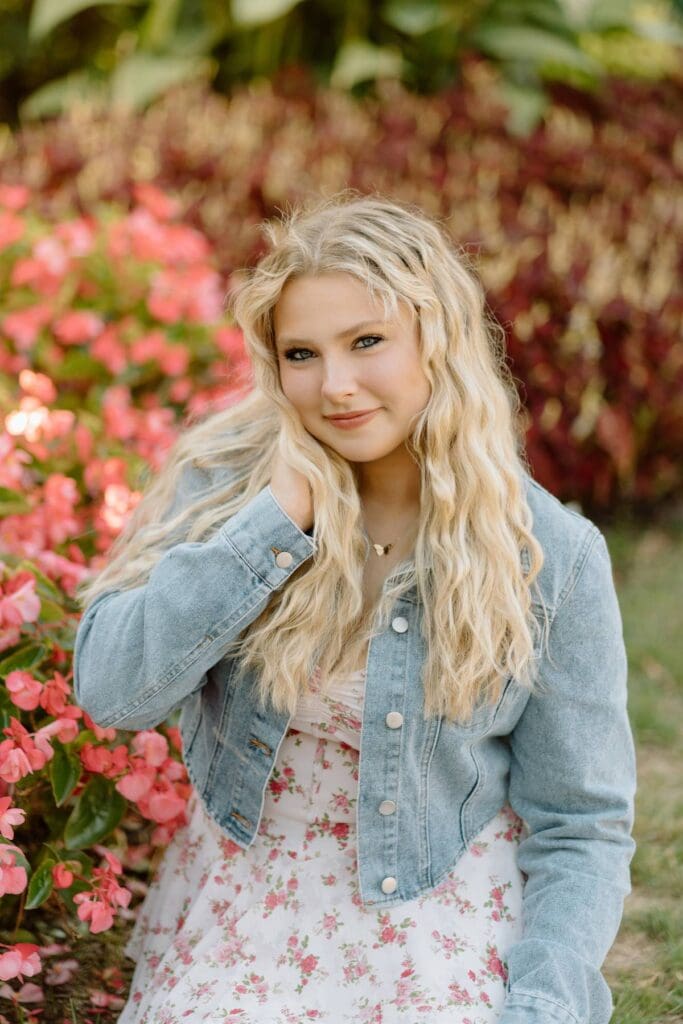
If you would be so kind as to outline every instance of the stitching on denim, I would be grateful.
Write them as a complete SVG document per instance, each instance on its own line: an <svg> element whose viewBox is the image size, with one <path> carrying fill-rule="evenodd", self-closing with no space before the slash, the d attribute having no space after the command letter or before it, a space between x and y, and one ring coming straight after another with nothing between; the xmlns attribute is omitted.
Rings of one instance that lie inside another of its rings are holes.
<svg viewBox="0 0 683 1024"><path fill-rule="evenodd" d="M544 995L537 994L532 992L521 991L516 988L511 988L508 995L512 997L511 1004L516 997L521 997L527 999L531 999L547 1003L561 1010L574 1021L578 1024L580 1024L580 1020L568 1007L561 1003Z"/></svg>
<svg viewBox="0 0 683 1024"><path fill-rule="evenodd" d="M586 535L580 548L579 553L569 573L565 584L560 593L553 622L557 616L557 614L563 606L580 579L588 560L588 556L592 550L595 543L601 535L597 528L592 524L590 524L590 529L586 531Z"/></svg>
<svg viewBox="0 0 683 1024"><path fill-rule="evenodd" d="M224 524L220 532L222 538L230 547L250 571L254 573L269 589L273 589L272 586L269 582L248 560L240 549L236 545L230 537L224 532L226 528Z"/></svg>

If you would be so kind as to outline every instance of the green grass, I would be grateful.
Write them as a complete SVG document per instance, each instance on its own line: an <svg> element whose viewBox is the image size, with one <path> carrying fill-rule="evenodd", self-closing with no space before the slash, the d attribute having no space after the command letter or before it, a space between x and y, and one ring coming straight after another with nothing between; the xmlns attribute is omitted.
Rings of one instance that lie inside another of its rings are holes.
<svg viewBox="0 0 683 1024"><path fill-rule="evenodd" d="M611 1024L672 1024L683 1020L683 615L683 530L679 525L638 531L631 526L605 530L613 561L629 658L629 709L636 739L638 766L635 836L638 845L632 867L633 892L626 902L623 922L616 942L603 967L614 994L615 1010Z"/></svg>

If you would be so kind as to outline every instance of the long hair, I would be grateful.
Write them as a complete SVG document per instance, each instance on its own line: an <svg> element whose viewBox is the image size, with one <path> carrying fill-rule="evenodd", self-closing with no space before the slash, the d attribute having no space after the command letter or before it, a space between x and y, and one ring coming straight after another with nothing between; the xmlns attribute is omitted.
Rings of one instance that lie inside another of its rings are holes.
<svg viewBox="0 0 683 1024"><path fill-rule="evenodd" d="M455 721L466 721L477 704L496 700L509 676L533 689L537 623L532 607L532 588L543 561L542 549L533 534L527 501L519 400L505 360L504 333L488 313L483 289L466 256L455 248L440 225L415 208L377 196L359 196L348 192L285 212L265 226L269 251L243 276L230 294L230 307L252 361L255 387L242 401L186 429L112 547L108 566L81 590L87 601L104 591L142 586L161 553L177 542L206 540L268 483L275 449L310 482L314 507L315 554L295 572L234 644L242 670L255 669L260 700L292 713L317 664L323 680L387 626L396 599L415 585L422 611L421 626L425 647L422 672L426 716L440 714ZM421 363L432 392L406 443L421 472L421 506L414 556L394 569L374 610L364 609L363 573L370 546L364 532L356 469L342 457L308 433L281 388L274 338L274 308L286 283L295 277L340 271L360 280L391 315L403 299L417 311ZM168 515L181 475L190 465L207 470L201 487L181 511ZM212 467L230 470L229 474L207 472Z"/></svg>

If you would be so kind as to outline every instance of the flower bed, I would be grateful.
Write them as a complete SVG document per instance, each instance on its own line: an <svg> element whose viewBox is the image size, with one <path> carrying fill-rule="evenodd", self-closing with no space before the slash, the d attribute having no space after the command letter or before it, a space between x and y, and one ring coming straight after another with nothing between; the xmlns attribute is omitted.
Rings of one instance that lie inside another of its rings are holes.
<svg viewBox="0 0 683 1024"><path fill-rule="evenodd" d="M432 97L418 97L388 83L377 98L358 102L344 94L316 89L296 72L271 85L237 91L230 99L190 89L172 95L140 117L92 118L76 110L69 118L26 129L7 143L0 163L5 179L30 183L41 209L55 217L76 202L84 214L101 198L129 201L134 184L142 177L176 193L187 218L214 243L219 266L225 274L253 261L261 249L258 221L312 191L332 192L348 186L364 191L375 189L418 204L443 218L452 235L473 257L488 290L492 309L506 327L509 354L529 412L528 450L536 476L563 500L578 500L587 511L601 514L618 504L647 508L681 494L683 431L683 354L681 340L681 240L683 80L656 83L611 82L595 97L557 86L554 103L542 126L529 138L514 138L504 128L504 112L495 99L493 71L481 62L465 63L462 85Z"/></svg>
<svg viewBox="0 0 683 1024"><path fill-rule="evenodd" d="M79 607L75 598L77 583L104 563L109 546L138 499L145 473L160 466L180 423L233 400L245 383L247 367L239 335L222 318L225 282L214 266L211 246L200 232L178 221L176 205L156 189L141 184L131 211L108 208L52 224L33 213L27 188L0 186L0 408L5 426L0 437L0 736L0 996L26 1011L26 1021L38 1020L47 987L70 983L79 961L70 943L47 941L37 924L50 917L64 938L103 933L129 906L133 887L141 891L155 859L184 819L191 787L182 762L180 734L172 723L132 735L98 727L73 701L71 660ZM110 988L93 992L93 1012L121 1008L120 975L113 972Z"/></svg>

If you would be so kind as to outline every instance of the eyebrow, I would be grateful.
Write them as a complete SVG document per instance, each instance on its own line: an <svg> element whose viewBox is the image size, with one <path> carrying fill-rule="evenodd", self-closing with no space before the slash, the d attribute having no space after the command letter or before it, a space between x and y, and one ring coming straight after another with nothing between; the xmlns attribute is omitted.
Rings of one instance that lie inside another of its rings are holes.
<svg viewBox="0 0 683 1024"><path fill-rule="evenodd" d="M380 319L373 319L360 322L350 327L344 329L335 336L337 341L345 337L367 328L373 325L384 324L387 322ZM281 346L299 345L304 346L309 345L314 343L305 339L291 338L276 338L276 345Z"/></svg>

